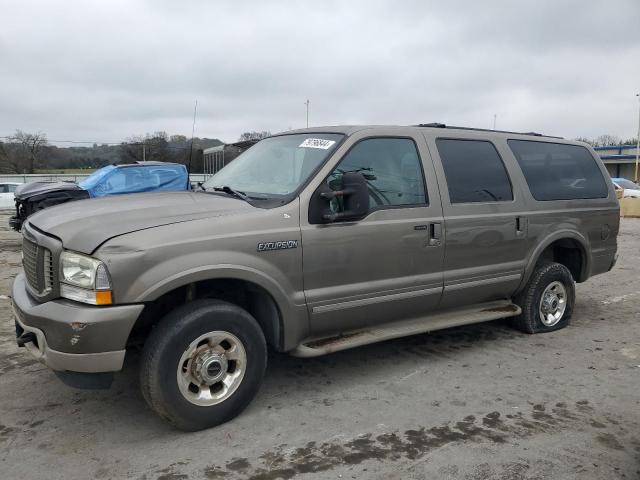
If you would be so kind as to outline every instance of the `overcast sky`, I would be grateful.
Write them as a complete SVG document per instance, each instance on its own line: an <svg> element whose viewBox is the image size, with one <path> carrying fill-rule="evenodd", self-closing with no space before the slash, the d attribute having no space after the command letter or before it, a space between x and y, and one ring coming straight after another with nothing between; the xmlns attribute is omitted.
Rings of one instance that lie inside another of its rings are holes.
<svg viewBox="0 0 640 480"><path fill-rule="evenodd" d="M190 135L194 99L198 100L196 135L235 141L244 130L280 131L305 126L305 99L310 98L310 125L363 123L382 124L409 124L432 122L491 128L496 113L498 129L541 132L568 137L612 134L627 138L636 135L640 84L640 0L469 1L355 1L335 2L219 1L54 1L4 0L0 1L0 137L18 129L45 132L51 140L77 140L117 142L129 136L158 130Z"/></svg>

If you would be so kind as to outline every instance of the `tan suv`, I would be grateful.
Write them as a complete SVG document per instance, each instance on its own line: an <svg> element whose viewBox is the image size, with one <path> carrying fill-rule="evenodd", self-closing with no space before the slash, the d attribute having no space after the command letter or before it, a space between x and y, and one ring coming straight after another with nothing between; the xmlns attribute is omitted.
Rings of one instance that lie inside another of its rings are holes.
<svg viewBox="0 0 640 480"><path fill-rule="evenodd" d="M30 216L23 228L24 271L15 278L13 293L18 341L72 385L108 384L114 372L121 370L128 349L142 349L140 378L143 394L152 409L181 429L194 430L216 425L237 415L257 393L267 365L267 347L307 358L391 338L510 316L515 326L528 333L549 332L567 326L574 306L574 284L611 269L616 259L619 208L614 189L598 156L586 144L540 135L458 128L433 124L414 126L347 126L314 128L279 134L261 141L217 173L197 192L153 193L77 201Z"/></svg>

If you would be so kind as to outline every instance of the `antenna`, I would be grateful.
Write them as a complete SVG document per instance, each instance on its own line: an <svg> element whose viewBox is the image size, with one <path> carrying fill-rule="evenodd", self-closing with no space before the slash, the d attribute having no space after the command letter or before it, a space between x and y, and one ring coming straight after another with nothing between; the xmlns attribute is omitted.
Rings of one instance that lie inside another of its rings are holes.
<svg viewBox="0 0 640 480"><path fill-rule="evenodd" d="M305 103L306 107L306 126L308 129L309 125L309 99L307 99Z"/></svg>
<svg viewBox="0 0 640 480"><path fill-rule="evenodd" d="M187 169L187 186L189 190L191 186L190 183L191 164L192 160L193 148L193 143L195 128L196 119L197 105L197 98L195 101L193 118L192 131L192 135L190 145L189 157Z"/></svg>

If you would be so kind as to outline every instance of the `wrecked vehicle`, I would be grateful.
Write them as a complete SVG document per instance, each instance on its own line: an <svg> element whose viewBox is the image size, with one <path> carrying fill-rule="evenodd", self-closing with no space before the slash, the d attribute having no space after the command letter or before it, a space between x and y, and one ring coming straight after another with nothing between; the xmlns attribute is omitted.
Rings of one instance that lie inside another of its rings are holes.
<svg viewBox="0 0 640 480"><path fill-rule="evenodd" d="M23 226L23 271L15 279L12 292L18 343L55 371L62 380L74 386L107 386L131 349L142 350L139 372L142 392L151 409L180 429L197 430L224 423L240 413L258 392L267 366L268 348L301 357L313 357L384 340L500 318L510 318L516 328L528 333L548 333L568 326L575 304L575 284L611 270L616 261L619 207L613 186L599 157L588 145L555 137L428 124L408 127L352 126L311 128L283 133L262 140L208 180L200 191L148 194L80 202L30 216Z"/></svg>
<svg viewBox="0 0 640 480"><path fill-rule="evenodd" d="M0 184L0 209L4 209L13 208L14 204L14 193L16 189L22 183L14 182L4 182Z"/></svg>
<svg viewBox="0 0 640 480"><path fill-rule="evenodd" d="M162 162L138 162L133 164L111 165L101 168L79 183L71 182L34 182L22 184L17 187L14 192L16 215L9 218L9 226L19 232L25 219L31 214L52 206L72 201L106 196L155 191L173 191L186 190L190 188L186 166L181 164Z"/></svg>

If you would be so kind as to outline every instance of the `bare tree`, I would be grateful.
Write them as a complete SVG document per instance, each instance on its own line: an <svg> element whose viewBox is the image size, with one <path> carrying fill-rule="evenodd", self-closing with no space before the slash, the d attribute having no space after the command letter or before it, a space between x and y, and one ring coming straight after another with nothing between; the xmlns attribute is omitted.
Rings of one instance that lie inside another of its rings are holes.
<svg viewBox="0 0 640 480"><path fill-rule="evenodd" d="M44 147L47 147L47 140L46 136L43 132L31 133L24 132L20 130L16 130L15 134L10 139L10 141L19 144L26 160L26 173L34 173L39 163L39 157Z"/></svg>
<svg viewBox="0 0 640 480"><path fill-rule="evenodd" d="M262 132L255 131L252 131L248 132L243 132L238 141L259 140L271 136L271 132L269 131L260 131Z"/></svg>
<svg viewBox="0 0 640 480"><path fill-rule="evenodd" d="M145 144L147 148L146 161L173 161L172 152L169 147L169 138L166 132L162 131L157 131L152 134L147 134L145 140Z"/></svg>
<svg viewBox="0 0 640 480"><path fill-rule="evenodd" d="M144 136L140 135L130 137L120 144L120 158L122 163L127 163L145 160L148 161L175 161L176 151L169 144L169 138L166 132L162 131L157 131L152 134L148 133ZM182 155L183 150L179 150L178 153Z"/></svg>
<svg viewBox="0 0 640 480"><path fill-rule="evenodd" d="M170 142L176 144L185 144L189 141L185 135L171 135L169 139Z"/></svg>
<svg viewBox="0 0 640 480"><path fill-rule="evenodd" d="M604 134L597 137L594 142L596 146L616 146L621 144L621 139L614 135Z"/></svg>
<svg viewBox="0 0 640 480"><path fill-rule="evenodd" d="M0 142L0 174L19 173L19 169L17 165L14 164L13 160L10 155L10 150L6 148L4 143Z"/></svg>
<svg viewBox="0 0 640 480"><path fill-rule="evenodd" d="M581 142L586 143L592 146L597 146L595 142L595 141L585 137L577 137L573 140Z"/></svg>
<svg viewBox="0 0 640 480"><path fill-rule="evenodd" d="M143 136L131 136L120 144L120 150L119 155L121 163L130 163L143 160L143 152L142 152L144 140L145 140Z"/></svg>

